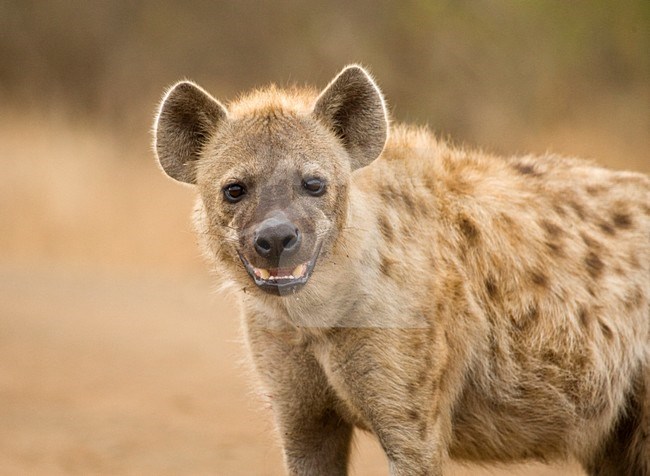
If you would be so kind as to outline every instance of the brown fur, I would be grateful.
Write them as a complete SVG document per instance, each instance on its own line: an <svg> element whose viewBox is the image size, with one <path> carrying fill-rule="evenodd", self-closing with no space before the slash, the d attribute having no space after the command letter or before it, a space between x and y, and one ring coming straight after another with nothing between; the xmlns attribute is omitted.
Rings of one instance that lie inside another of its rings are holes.
<svg viewBox="0 0 650 476"><path fill-rule="evenodd" d="M650 180L642 174L609 171L582 161L554 156L505 158L450 147L422 129L394 125L386 142L386 113L380 91L361 67L347 67L319 96L309 91L261 90L225 107L188 82L175 86L164 99L156 125L156 151L167 174L198 187L195 226L220 282L241 291L247 341L265 393L269 394L290 475L346 475L353 427L373 432L385 450L393 475L441 475L447 458L484 463L577 458L591 475L650 475ZM280 209L306 234L299 259L304 260L320 245L320 255L307 285L297 294L274 296L258 290L242 266L238 252L255 260L251 235L257 223ZM300 188L300 177L317 174L327 179L327 192L321 197L306 196ZM222 188L233 179L248 185L245 199L235 204L224 202Z"/></svg>

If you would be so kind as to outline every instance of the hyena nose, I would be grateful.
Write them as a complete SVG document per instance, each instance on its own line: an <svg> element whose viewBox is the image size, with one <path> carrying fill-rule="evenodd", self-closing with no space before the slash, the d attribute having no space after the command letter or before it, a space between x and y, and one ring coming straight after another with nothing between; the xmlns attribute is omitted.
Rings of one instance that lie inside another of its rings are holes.
<svg viewBox="0 0 650 476"><path fill-rule="evenodd" d="M265 220L261 223L256 231L254 238L254 245L258 255L279 263L280 258L288 258L298 252L301 242L301 233L295 225L284 217L274 216Z"/></svg>

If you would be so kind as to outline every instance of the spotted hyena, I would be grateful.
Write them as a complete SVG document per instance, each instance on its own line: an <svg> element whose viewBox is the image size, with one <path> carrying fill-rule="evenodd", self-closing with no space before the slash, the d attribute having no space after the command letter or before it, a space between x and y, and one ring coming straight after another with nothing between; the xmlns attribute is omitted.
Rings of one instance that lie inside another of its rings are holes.
<svg viewBox="0 0 650 476"><path fill-rule="evenodd" d="M425 129L388 124L385 102L374 81L360 66L346 67L322 92L269 88L254 92L226 107L192 82L179 82L164 96L155 125L155 150L164 171L175 180L195 185L198 192L194 226L219 282L235 287L243 302L246 340L264 392L269 396L290 475L346 475L354 427L374 433L387 455L392 475L441 475L448 458L481 463L576 458L590 475L650 475L650 180L644 174L604 170L587 162L554 156L505 158L453 147L435 138Z"/></svg>

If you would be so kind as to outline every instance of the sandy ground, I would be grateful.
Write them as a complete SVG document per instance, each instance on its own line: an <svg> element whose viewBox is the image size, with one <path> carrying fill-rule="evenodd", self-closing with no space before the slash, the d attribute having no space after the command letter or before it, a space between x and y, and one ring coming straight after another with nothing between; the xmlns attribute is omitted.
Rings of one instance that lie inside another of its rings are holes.
<svg viewBox="0 0 650 476"><path fill-rule="evenodd" d="M270 414L253 391L239 336L236 304L229 298L213 294L208 278L184 278L111 272L98 275L96 270L41 264L28 266L0 265L0 474L56 475L61 474L168 475L281 475L281 457L274 437ZM372 438L359 435L353 462L355 475L387 475L385 458ZM547 475L582 474L574 468L534 466L495 470L452 468L450 475Z"/></svg>

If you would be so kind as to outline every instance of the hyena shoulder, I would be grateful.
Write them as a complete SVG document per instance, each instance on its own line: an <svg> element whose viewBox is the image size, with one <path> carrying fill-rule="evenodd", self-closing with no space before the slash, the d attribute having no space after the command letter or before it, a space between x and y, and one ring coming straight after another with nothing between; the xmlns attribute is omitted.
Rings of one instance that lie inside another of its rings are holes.
<svg viewBox="0 0 650 476"><path fill-rule="evenodd" d="M461 378L467 383L452 417L458 436L449 447L454 457L479 461L523 458L532 451L547 455L566 455L571 442L586 430L593 438L583 438L581 452L592 452L628 403L635 378L644 382L650 332L650 180L644 174L610 171L587 161L550 155L503 158L476 151L453 148L431 136L425 129L399 128L395 131L373 170L360 170L359 185L373 199L379 239L378 275L405 285L394 293L404 293L417 302L416 308L430 310L435 301L432 325L444 327L447 345L458 351L468 339L477 338L466 352L477 359ZM514 441L490 432L487 428L500 428L519 435ZM469 300L473 315L463 325L461 315ZM518 432L528 418L534 418L538 427ZM474 434L476 439L463 440L462 434ZM439 296L426 289L444 289ZM478 329L482 337L471 336ZM462 291L457 291L460 276Z"/></svg>

